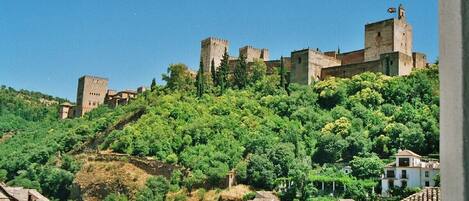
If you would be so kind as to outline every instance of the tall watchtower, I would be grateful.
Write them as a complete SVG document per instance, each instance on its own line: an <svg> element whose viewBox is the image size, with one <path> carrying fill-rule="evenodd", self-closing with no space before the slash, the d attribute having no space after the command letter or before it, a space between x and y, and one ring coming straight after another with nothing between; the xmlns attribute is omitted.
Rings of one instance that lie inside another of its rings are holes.
<svg viewBox="0 0 469 201"><path fill-rule="evenodd" d="M210 72L211 70L211 64L212 60L214 60L215 66L217 69L219 67L224 53L225 49L228 50L229 46L229 42L228 40L211 37L210 37L201 41L201 56L205 72Z"/></svg>
<svg viewBox="0 0 469 201"><path fill-rule="evenodd" d="M81 116L102 104L103 104L106 94L108 87L108 79L94 76L86 75L78 79L77 98L77 106L75 114L79 117Z"/></svg>
<svg viewBox="0 0 469 201"><path fill-rule="evenodd" d="M406 20L405 11L404 7L400 4L397 14L398 14L397 18L394 18L368 24L365 25L365 43L364 62L371 61L380 59L380 55L382 54L394 52L400 52L406 55L412 56L412 27Z"/></svg>

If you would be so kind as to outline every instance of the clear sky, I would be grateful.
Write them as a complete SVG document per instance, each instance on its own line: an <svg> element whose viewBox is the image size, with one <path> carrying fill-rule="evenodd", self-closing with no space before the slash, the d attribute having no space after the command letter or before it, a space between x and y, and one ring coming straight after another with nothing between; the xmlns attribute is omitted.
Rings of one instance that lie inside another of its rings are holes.
<svg viewBox="0 0 469 201"><path fill-rule="evenodd" d="M85 74L107 77L110 81L109 87L116 90L133 89L141 85L149 85L154 76L161 85L161 74L165 73L169 64L182 62L197 70L200 54L200 41L209 36L213 36L230 40L230 54L237 56L239 48L248 44L270 50L270 59L276 59L282 55L289 56L291 51L309 47L319 48L323 51L334 50L339 46L342 52L360 49L364 47L364 24L393 17L385 11L392 6L397 7L401 2L405 6L408 20L413 26L414 51L425 52L432 63L438 56L438 13L436 0L264 0L90 0L75 0L71 1L57 0L1 0L0 5L0 84L14 87L43 92L55 96L63 97L75 101L77 82L78 78Z"/></svg>

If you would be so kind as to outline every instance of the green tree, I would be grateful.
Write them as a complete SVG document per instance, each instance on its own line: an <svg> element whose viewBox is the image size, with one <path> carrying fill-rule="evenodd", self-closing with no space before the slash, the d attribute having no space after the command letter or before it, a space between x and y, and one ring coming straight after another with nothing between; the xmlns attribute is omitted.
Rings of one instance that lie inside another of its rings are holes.
<svg viewBox="0 0 469 201"><path fill-rule="evenodd" d="M194 81L188 70L187 66L184 64L172 64L168 69L168 74L163 74L163 80L166 81L166 88L167 88L174 91L178 90L187 91L193 89L193 83Z"/></svg>
<svg viewBox="0 0 469 201"><path fill-rule="evenodd" d="M161 176L158 176L154 177L149 177L146 182L145 187L137 193L136 198L137 201L164 201L169 190L169 181L165 178Z"/></svg>
<svg viewBox="0 0 469 201"><path fill-rule="evenodd" d="M108 195L107 195L104 200L105 201L128 201L128 198L124 195L122 195L118 193L112 193Z"/></svg>
<svg viewBox="0 0 469 201"><path fill-rule="evenodd" d="M201 98L204 93L205 89L204 84L205 86L205 79L203 63L202 58L200 60L199 70L196 78L197 88L197 97Z"/></svg>
<svg viewBox="0 0 469 201"><path fill-rule="evenodd" d="M321 134L318 140L317 146L317 150L313 156L313 160L321 164L326 163L335 163L338 159L339 161L341 154L342 156L343 151L347 146L347 142L340 137L340 135L330 134Z"/></svg>
<svg viewBox="0 0 469 201"><path fill-rule="evenodd" d="M200 185L204 183L204 182L207 178L205 174L201 171L199 170L195 170L186 177L184 178L183 182L184 186L188 189L189 192L192 192L194 186Z"/></svg>
<svg viewBox="0 0 469 201"><path fill-rule="evenodd" d="M387 158L392 154L391 151L391 138L388 137L384 135L381 135L374 139L372 151L377 154L381 157L383 158Z"/></svg>
<svg viewBox="0 0 469 201"><path fill-rule="evenodd" d="M248 82L252 84L256 84L259 81L263 80L266 75L267 71L267 67L264 61L259 59L253 62L250 67L251 70Z"/></svg>
<svg viewBox="0 0 469 201"><path fill-rule="evenodd" d="M234 85L238 87L238 89L244 89L247 85L248 76L248 72L246 60L246 56L245 56L241 54L234 70Z"/></svg>
<svg viewBox="0 0 469 201"><path fill-rule="evenodd" d="M228 82L229 66L229 57L226 47L225 49L222 58L218 73L218 80L220 88L220 93L223 95L228 86Z"/></svg>
<svg viewBox="0 0 469 201"><path fill-rule="evenodd" d="M6 181L8 172L6 170L2 169L0 169L0 182L5 182Z"/></svg>
<svg viewBox="0 0 469 201"><path fill-rule="evenodd" d="M214 86L218 86L219 82L219 76L218 78L217 68L216 70L214 59L211 60L211 65L210 69L212 82Z"/></svg>
<svg viewBox="0 0 469 201"><path fill-rule="evenodd" d="M271 189L273 186L276 178L274 165L272 163L268 158L266 155L262 155L254 154L250 157L247 169L247 174L249 183L255 187L260 188Z"/></svg>
<svg viewBox="0 0 469 201"><path fill-rule="evenodd" d="M416 124L411 122L407 124L407 127L410 128L406 132L400 133L399 138L400 142L400 148L405 149L413 150L417 152L418 153L423 153L421 152L425 150L425 147L427 143L425 143L425 135L422 130L419 124Z"/></svg>
<svg viewBox="0 0 469 201"><path fill-rule="evenodd" d="M377 156L376 155L372 155L368 157L362 157L354 156L352 161L350 161L350 165L352 169L352 175L359 179L372 179L376 180L379 179L383 171L384 165L385 165L383 161Z"/></svg>
<svg viewBox="0 0 469 201"><path fill-rule="evenodd" d="M286 177L288 174L291 162L294 161L295 157L295 152L294 154L295 147L293 144L289 143L281 143L276 146L276 147L269 151L268 156L274 167L275 172L278 177Z"/></svg>
<svg viewBox="0 0 469 201"><path fill-rule="evenodd" d="M338 78L331 77L323 81L314 84L313 87L314 91L319 94L319 98L318 102L323 108L327 108L327 109L335 107L337 105L342 103L346 98L347 94L346 85L342 79Z"/></svg>
<svg viewBox="0 0 469 201"><path fill-rule="evenodd" d="M281 56L280 63L280 70L279 74L280 78L280 87L283 88L286 86L285 74L285 70L283 60L283 56Z"/></svg>
<svg viewBox="0 0 469 201"><path fill-rule="evenodd" d="M151 91L155 91L157 87L156 81L155 78L153 78L151 84Z"/></svg>

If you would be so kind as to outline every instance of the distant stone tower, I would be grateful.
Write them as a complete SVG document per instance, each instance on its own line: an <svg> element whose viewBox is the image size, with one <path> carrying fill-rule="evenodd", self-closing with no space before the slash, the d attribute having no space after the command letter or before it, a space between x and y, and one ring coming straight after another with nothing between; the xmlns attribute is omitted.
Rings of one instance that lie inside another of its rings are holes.
<svg viewBox="0 0 469 201"><path fill-rule="evenodd" d="M228 52L229 46L229 41L227 40L210 37L201 41L201 56L203 63L205 73L206 72L210 72L211 70L211 62L213 58L215 65L216 69L217 68L219 67L225 50L225 47Z"/></svg>
<svg viewBox="0 0 469 201"><path fill-rule="evenodd" d="M75 113L77 117L83 116L86 113L97 107L103 103L108 89L108 79L94 76L86 75L78 79L77 98L77 105Z"/></svg>
<svg viewBox="0 0 469 201"><path fill-rule="evenodd" d="M398 17L365 25L365 46L364 61L366 62L380 59L380 55L382 54L394 52L400 52L406 55L412 56L412 27L406 20L405 11L402 5L400 5L398 11Z"/></svg>
<svg viewBox="0 0 469 201"><path fill-rule="evenodd" d="M262 49L255 48L251 46L245 46L239 49L239 53L240 57L242 55L246 57L246 61L248 62L252 62L255 60L259 59L264 61L268 61L269 59L269 50L264 48Z"/></svg>

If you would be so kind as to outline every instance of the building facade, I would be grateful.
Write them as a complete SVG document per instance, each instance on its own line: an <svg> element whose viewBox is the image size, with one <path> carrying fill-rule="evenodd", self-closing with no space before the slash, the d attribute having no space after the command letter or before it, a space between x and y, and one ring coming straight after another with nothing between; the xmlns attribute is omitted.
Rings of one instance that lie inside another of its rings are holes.
<svg viewBox="0 0 469 201"><path fill-rule="evenodd" d="M130 90L126 90L118 92L117 92L113 90L108 90L108 93L106 94L105 103L109 105L112 108L114 108L120 105L124 105L128 104L131 100L136 98L137 94L137 91Z"/></svg>
<svg viewBox="0 0 469 201"><path fill-rule="evenodd" d="M388 191L393 188L400 187L417 187L421 188L426 187L434 187L435 183L434 178L438 174L440 169L438 161L424 161L421 156L409 150L403 150L398 152L395 156L396 158L394 162L387 165L384 169L384 173L381 178L382 194L384 196L388 195Z"/></svg>
<svg viewBox="0 0 469 201"><path fill-rule="evenodd" d="M59 109L59 119L63 119L72 118L75 116L75 106L67 102L63 102L65 103L60 104Z"/></svg>

